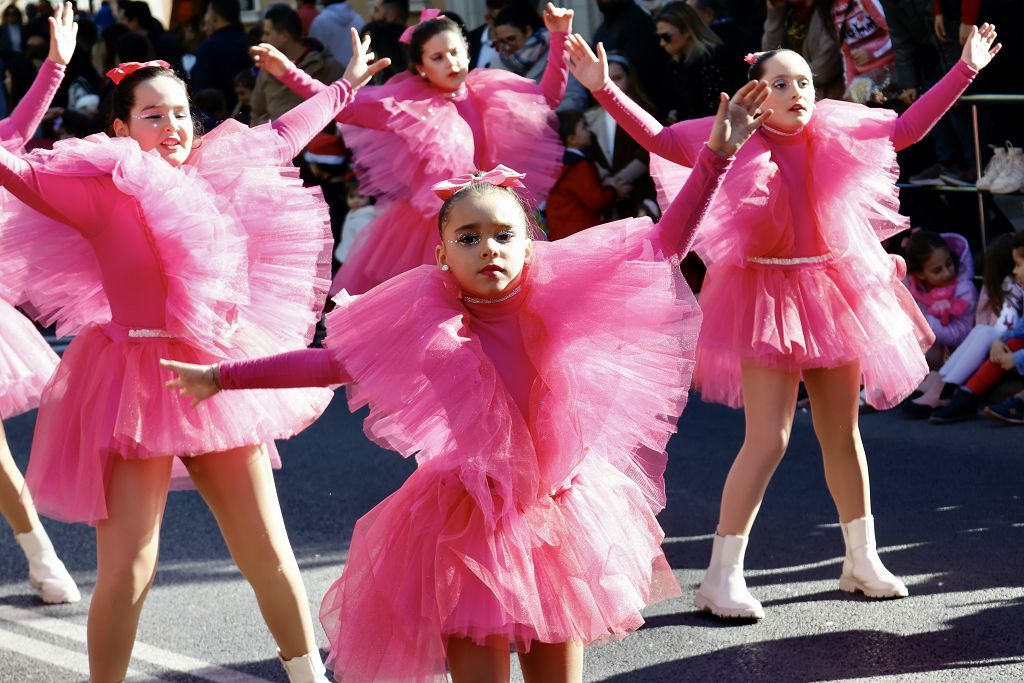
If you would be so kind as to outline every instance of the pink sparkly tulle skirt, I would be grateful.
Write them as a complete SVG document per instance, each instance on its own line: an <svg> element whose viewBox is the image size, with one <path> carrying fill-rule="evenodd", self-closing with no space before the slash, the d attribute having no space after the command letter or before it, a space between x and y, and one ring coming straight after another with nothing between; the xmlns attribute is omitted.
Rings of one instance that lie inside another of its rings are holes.
<svg viewBox="0 0 1024 683"><path fill-rule="evenodd" d="M0 419L10 418L37 407L43 388L57 366L58 358L30 321L9 304L0 299Z"/></svg>
<svg viewBox="0 0 1024 683"><path fill-rule="evenodd" d="M274 466L281 465L271 441L297 434L319 416L331 398L329 389L253 390L221 393L191 409L190 400L164 387L173 374L159 367L162 358L204 365L222 360L176 339L140 334L114 324L90 326L74 339L42 395L26 482L40 513L62 521L95 523L107 517L106 488L113 458L135 459L165 456L189 457L266 444ZM244 345L253 356L269 354L276 346L250 337ZM181 462L176 460L172 488L183 488L187 483L187 474Z"/></svg>
<svg viewBox="0 0 1024 683"><path fill-rule="evenodd" d="M909 293L894 275L888 287L864 285L864 269L853 260L831 259L820 262L795 265L749 263L745 266L723 263L710 266L699 300L704 314L693 384L704 400L742 407L742 363L795 372L815 368L833 368L859 361L868 403L879 408L892 407L912 391L928 371L922 350L933 338L926 322Z"/></svg>

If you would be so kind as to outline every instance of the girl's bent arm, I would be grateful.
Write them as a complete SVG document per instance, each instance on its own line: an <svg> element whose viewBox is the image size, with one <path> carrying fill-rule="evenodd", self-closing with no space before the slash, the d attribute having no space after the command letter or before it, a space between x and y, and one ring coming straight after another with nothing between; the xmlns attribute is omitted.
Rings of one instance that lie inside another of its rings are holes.
<svg viewBox="0 0 1024 683"><path fill-rule="evenodd" d="M352 102L353 92L348 82L340 79L320 93L287 112L270 124L283 142L281 163L288 163L307 145L312 138L330 123L340 112Z"/></svg>
<svg viewBox="0 0 1024 683"><path fill-rule="evenodd" d="M974 79L978 72L959 59L952 69L937 83L923 94L896 120L891 139L897 151L904 149L922 139L942 116L952 107Z"/></svg>
<svg viewBox="0 0 1024 683"><path fill-rule="evenodd" d="M678 142L670 127L664 127L656 119L628 97L609 80L603 87L593 92L595 99L629 135L648 151L685 166L692 166L694 162L683 145Z"/></svg>
<svg viewBox="0 0 1024 683"><path fill-rule="evenodd" d="M273 356L249 360L224 362L219 365L219 382L222 389L227 390L235 389L321 387L348 383L353 380L341 364L335 360L331 353L324 349L303 349Z"/></svg>
<svg viewBox="0 0 1024 683"><path fill-rule="evenodd" d="M39 125L63 79L66 67L47 58L26 95L21 99L8 119L0 122L0 140L9 141L16 147L21 147L30 139Z"/></svg>
<svg viewBox="0 0 1024 683"><path fill-rule="evenodd" d="M19 157L0 146L0 184L23 203L48 217L68 225L83 233L100 226L101 206L108 191L115 190L109 176L60 176L39 170L35 162Z"/></svg>
<svg viewBox="0 0 1024 683"><path fill-rule="evenodd" d="M689 251L695 235L708 211L725 175L732 163L734 157L726 158L721 157L705 145L698 154L693 169L679 193L665 213L657 226L663 250L682 258Z"/></svg>

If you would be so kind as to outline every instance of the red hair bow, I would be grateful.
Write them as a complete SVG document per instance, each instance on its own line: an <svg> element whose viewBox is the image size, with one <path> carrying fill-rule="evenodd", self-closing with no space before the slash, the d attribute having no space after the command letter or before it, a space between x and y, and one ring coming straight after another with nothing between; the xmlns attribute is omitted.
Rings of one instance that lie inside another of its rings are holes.
<svg viewBox="0 0 1024 683"><path fill-rule="evenodd" d="M418 23L405 29L399 38L399 42L403 44L410 44L415 30L422 24L428 21L438 18L441 14L441 10L434 8L422 9Z"/></svg>
<svg viewBox="0 0 1024 683"><path fill-rule="evenodd" d="M127 62L120 64L106 73L106 76L117 85L127 76L142 68L149 67L161 67L165 69L170 69L170 64L163 60L152 60L143 63L135 62Z"/></svg>
<svg viewBox="0 0 1024 683"><path fill-rule="evenodd" d="M500 164L492 170L479 175L473 174L464 174L436 184L431 188L442 200L446 201L458 191L476 183L485 183L500 187L510 188L514 187L521 188L525 187L521 180L525 175Z"/></svg>

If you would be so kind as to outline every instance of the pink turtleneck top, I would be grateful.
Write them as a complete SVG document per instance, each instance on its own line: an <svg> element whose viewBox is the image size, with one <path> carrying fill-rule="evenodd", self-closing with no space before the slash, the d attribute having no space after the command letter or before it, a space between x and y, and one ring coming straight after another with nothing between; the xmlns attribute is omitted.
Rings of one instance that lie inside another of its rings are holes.
<svg viewBox="0 0 1024 683"><path fill-rule="evenodd" d="M20 158L0 148L0 184L21 201L47 216L66 224L83 235L95 252L101 270L103 286L109 300L113 323L129 328L160 330L165 328L165 301L167 297L167 285L163 276L161 264L137 200L117 189L110 175L59 175L47 172L33 157ZM282 140L280 162L289 163L318 131L353 97L347 81L339 80L318 97L307 101L272 123L273 128Z"/></svg>
<svg viewBox="0 0 1024 683"><path fill-rule="evenodd" d="M527 353L520 325L520 310L524 297L520 295L520 287L529 287L529 276L527 272L519 282L513 282L505 295L489 301L463 296L467 327L480 341L483 349L496 368L510 394L526 415L530 392L537 373ZM308 387L350 383L353 379L338 360L326 349L306 349L260 359L220 363L219 382L224 389ZM694 171L658 225L657 238L661 242L653 246L667 257L685 255L719 185L732 160L721 158L705 146L694 160Z"/></svg>
<svg viewBox="0 0 1024 683"><path fill-rule="evenodd" d="M554 109L560 104L564 96L568 75L568 69L563 60L564 45L567 33L551 33L549 55L546 67L539 85L548 106ZM475 157L474 161L479 168L492 168L499 160L483 158L487 148L484 138L484 126L481 112L473 99L467 96L467 92L464 88L457 92L447 93L452 100L459 114L472 130L474 141ZM338 122L378 130L388 122L382 114L378 100L357 97L337 118ZM326 87L293 64L281 77L281 82L301 96L308 99Z"/></svg>
<svg viewBox="0 0 1024 683"><path fill-rule="evenodd" d="M794 135L784 135L771 132L766 127L757 132L767 141L773 162L777 164L783 181L790 190L789 207L793 230L793 244L780 253L758 253L759 257L780 258L802 258L823 256L829 250L821 235L815 218L813 193L802 190L807 186L810 136L805 129ZM594 93L596 99L628 134L650 152L684 166L693 166L694 134L706 135L706 128L689 121L665 128L610 82ZM978 73L961 60L933 87L926 92L894 122L890 137L897 152L921 140L967 88Z"/></svg>

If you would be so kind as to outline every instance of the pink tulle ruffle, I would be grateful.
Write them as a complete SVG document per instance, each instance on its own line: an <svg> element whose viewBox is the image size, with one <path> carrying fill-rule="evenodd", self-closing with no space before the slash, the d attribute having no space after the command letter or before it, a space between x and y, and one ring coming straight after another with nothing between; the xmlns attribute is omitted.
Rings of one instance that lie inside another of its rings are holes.
<svg viewBox="0 0 1024 683"><path fill-rule="evenodd" d="M0 419L7 419L37 407L43 388L55 369L59 359L39 333L35 329L31 322L9 304L0 299Z"/></svg>

